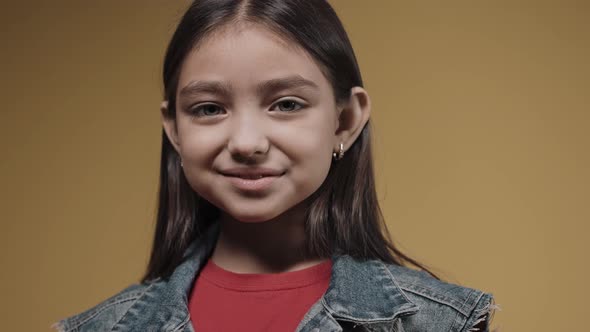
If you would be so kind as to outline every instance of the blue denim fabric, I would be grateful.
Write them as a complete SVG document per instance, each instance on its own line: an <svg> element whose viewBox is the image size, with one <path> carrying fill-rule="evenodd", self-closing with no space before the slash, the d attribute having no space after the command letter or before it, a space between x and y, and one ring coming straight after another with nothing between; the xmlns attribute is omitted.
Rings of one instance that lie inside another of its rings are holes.
<svg viewBox="0 0 590 332"><path fill-rule="evenodd" d="M359 261L345 255L333 256L332 276L328 289L321 299L312 306L299 325L296 332L369 331L415 332L422 331L487 331L487 328L478 330L473 327L492 309L492 296L477 290L438 281L425 273L375 260L369 261ZM61 331L72 332L101 331L138 332L194 332L188 312L188 298L194 279L210 255L218 235L218 227L212 227L205 236L194 242L185 253L185 259L168 279L158 279L148 283L132 285L94 307L76 315L57 322L54 327Z"/></svg>

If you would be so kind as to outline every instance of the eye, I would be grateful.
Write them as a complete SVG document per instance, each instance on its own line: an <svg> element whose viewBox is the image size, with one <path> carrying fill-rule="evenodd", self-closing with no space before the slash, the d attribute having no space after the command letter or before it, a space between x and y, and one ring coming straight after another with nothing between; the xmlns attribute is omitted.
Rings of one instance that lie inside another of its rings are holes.
<svg viewBox="0 0 590 332"><path fill-rule="evenodd" d="M275 104L276 107L282 112L294 112L304 107L302 104L294 100L282 100Z"/></svg>
<svg viewBox="0 0 590 332"><path fill-rule="evenodd" d="M218 115L224 113L224 111L220 106L213 104L204 104L196 107L190 110L191 115L199 117L199 116L203 116L205 117Z"/></svg>

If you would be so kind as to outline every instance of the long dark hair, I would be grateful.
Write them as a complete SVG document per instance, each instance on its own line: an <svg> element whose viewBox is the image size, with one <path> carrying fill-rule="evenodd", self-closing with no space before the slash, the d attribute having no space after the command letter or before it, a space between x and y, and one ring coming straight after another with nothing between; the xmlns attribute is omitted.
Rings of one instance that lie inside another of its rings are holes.
<svg viewBox="0 0 590 332"><path fill-rule="evenodd" d="M182 18L168 46L163 69L164 96L168 103L167 117L176 117L176 96L180 69L187 54L219 27L240 22L251 22L260 24L302 47L311 55L331 83L337 103L346 102L350 97L351 88L363 85L360 71L353 49L343 26L332 7L324 0L197 0L191 4ZM337 252L361 259L377 259L397 265L412 265L428 271L423 265L405 255L394 246L382 217L376 194L371 146L370 123L366 123L360 135L341 160L333 162L326 179L320 187L310 198L310 207L306 216L307 251L317 257L329 257ZM182 260L184 251L219 215L219 210L192 190L185 177L179 162L179 156L162 129L162 147L157 221L150 260L142 282L168 277Z"/></svg>

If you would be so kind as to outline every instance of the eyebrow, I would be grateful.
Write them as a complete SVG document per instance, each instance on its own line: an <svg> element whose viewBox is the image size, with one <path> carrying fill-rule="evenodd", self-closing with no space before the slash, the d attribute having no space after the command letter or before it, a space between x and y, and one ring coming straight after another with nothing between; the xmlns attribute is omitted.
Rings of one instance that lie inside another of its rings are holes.
<svg viewBox="0 0 590 332"><path fill-rule="evenodd" d="M266 91L269 94L273 94L279 91L288 89L299 88L305 88L303 87L318 89L318 85L312 81L306 79L299 75L288 76L288 77L273 79L263 82L257 86L256 90L259 95L263 95Z"/></svg>
<svg viewBox="0 0 590 332"><path fill-rule="evenodd" d="M230 95L232 90L230 85L217 81L192 81L184 87L182 89L180 92L180 97L186 97L203 93L218 94L226 97Z"/></svg>
<svg viewBox="0 0 590 332"><path fill-rule="evenodd" d="M256 87L256 91L259 95L268 94L273 94L285 89L302 88L308 88L319 89L318 85L312 81L306 79L299 75L294 75L281 78L273 79L261 83ZM204 93L218 94L227 97L231 94L232 88L230 84L218 81L192 81L180 90L180 96L182 97Z"/></svg>

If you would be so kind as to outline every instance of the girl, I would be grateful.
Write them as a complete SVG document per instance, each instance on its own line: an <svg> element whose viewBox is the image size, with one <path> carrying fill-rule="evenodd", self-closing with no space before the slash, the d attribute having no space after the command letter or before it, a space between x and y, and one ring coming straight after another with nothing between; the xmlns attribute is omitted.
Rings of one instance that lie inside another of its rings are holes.
<svg viewBox="0 0 590 332"><path fill-rule="evenodd" d="M349 39L331 6L323 0L197 0L188 8L169 44L164 65L165 100L161 106L163 129L158 217L151 259L142 281L82 313L56 323L58 331L487 331L493 297L480 291L441 282L428 273L407 269L404 265L422 266L396 249L387 234L377 203L371 152L369 118L371 107Z"/></svg>

